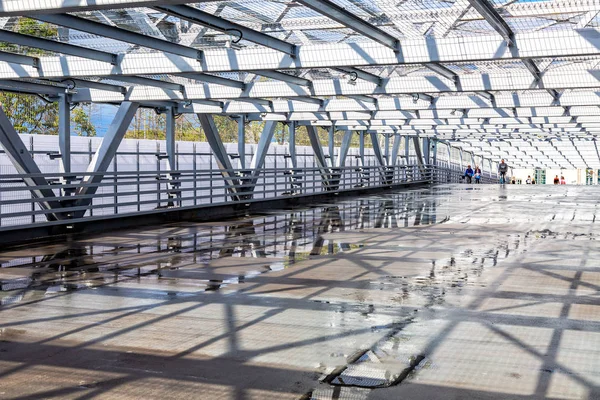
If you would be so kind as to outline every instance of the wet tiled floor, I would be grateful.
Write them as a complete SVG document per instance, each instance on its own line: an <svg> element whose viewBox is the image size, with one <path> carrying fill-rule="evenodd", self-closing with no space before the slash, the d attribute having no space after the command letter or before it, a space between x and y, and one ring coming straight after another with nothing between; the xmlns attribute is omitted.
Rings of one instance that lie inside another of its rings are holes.
<svg viewBox="0 0 600 400"><path fill-rule="evenodd" d="M595 235L598 189L591 187L456 185L371 196L213 223L185 223L71 239L63 243L32 245L0 251L0 398L15 399L45 398L275 399L600 399L600 254Z"/></svg>

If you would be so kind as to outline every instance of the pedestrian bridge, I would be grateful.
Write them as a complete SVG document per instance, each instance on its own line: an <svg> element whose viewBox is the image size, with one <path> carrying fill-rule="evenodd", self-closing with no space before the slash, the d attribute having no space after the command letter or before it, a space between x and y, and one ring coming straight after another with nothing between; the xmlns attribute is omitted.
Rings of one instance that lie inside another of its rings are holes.
<svg viewBox="0 0 600 400"><path fill-rule="evenodd" d="M207 399L211 400L538 399L600 399L600 255L596 242L599 174L600 1L576 0L0 0L0 399ZM503 159L516 183L535 178L537 185L499 185L498 165ZM481 184L469 184L464 178L469 165L481 171ZM564 175L566 185L541 185Z"/></svg>

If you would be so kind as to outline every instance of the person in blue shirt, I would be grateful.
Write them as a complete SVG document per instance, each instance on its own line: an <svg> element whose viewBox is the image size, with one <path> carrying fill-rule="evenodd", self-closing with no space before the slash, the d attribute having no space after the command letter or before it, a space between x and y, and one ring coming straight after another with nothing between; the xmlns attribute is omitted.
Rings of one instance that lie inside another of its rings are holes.
<svg viewBox="0 0 600 400"><path fill-rule="evenodd" d="M466 179L469 184L472 182L472 178L474 174L474 170L472 169L471 165L468 165L464 175Z"/></svg>

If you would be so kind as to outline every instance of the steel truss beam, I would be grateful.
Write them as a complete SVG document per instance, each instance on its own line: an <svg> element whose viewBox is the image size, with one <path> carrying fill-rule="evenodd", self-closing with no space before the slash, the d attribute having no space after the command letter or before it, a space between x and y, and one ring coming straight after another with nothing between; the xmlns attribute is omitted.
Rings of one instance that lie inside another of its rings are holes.
<svg viewBox="0 0 600 400"><path fill-rule="evenodd" d="M340 71L351 75L351 81L355 81L359 79L376 84L377 86L381 86L384 81L381 77L364 71L358 68L350 67L340 67L335 69Z"/></svg>
<svg viewBox="0 0 600 400"><path fill-rule="evenodd" d="M46 0L42 3L25 3L19 0L17 1L5 1L0 4L0 16L17 15L21 15L25 12L41 13L72 12L77 12L89 10L98 10L120 8L126 8L148 6L156 4L177 4L186 3L190 1L177 0L120 0Z"/></svg>
<svg viewBox="0 0 600 400"><path fill-rule="evenodd" d="M2 51L0 51L0 60L9 64L14 64L27 65L38 69L39 63L39 59L35 57Z"/></svg>
<svg viewBox="0 0 600 400"><path fill-rule="evenodd" d="M427 63L423 65L425 65L428 69L445 78L452 81L457 87L460 91L460 81L459 77L455 72L439 63Z"/></svg>
<svg viewBox="0 0 600 400"><path fill-rule="evenodd" d="M81 182L82 186L74 193L78 196L89 196L91 197L77 200L75 206L87 206L91 204L93 196L98 189L98 185L102 180L104 175L113 159L120 144L139 106L139 103L129 102L124 102L120 106L114 118L93 157L88 167L86 172L94 174L83 177ZM86 211L82 210L74 213L75 217L79 218L84 216Z"/></svg>
<svg viewBox="0 0 600 400"><path fill-rule="evenodd" d="M172 54L176 54L185 57L198 60L202 60L202 52L193 48L158 39L134 32L66 14L53 14L43 15L35 14L30 17L41 21L96 35L102 36L116 40L141 46Z"/></svg>
<svg viewBox="0 0 600 400"><path fill-rule="evenodd" d="M196 24L200 25L223 32L238 36L238 40L247 40L282 52L294 56L296 55L296 46L292 44L263 33L246 28L245 26L234 23L192 7L184 5L163 5L154 8L160 11L187 21Z"/></svg>
<svg viewBox="0 0 600 400"><path fill-rule="evenodd" d="M0 81L0 90L22 93L37 94L44 95L57 96L65 93L67 88L59 86L53 86L29 82L13 81Z"/></svg>
<svg viewBox="0 0 600 400"><path fill-rule="evenodd" d="M497 96L496 107L484 102L476 96L453 96L449 99L440 96L434 107L425 109L421 104L415 104L407 98L399 97L379 98L376 107L350 99L331 99L324 104L311 107L304 103L296 103L292 100L274 100L272 113L254 105L233 101L225 103L224 113L238 115L243 112L252 120L276 119L280 121L291 120L340 120L359 119L363 120L374 119L411 119L415 118L446 119L455 119L462 116L470 118L524 118L541 116L554 117L565 115L564 107L569 107L569 115L596 115L597 111L597 96L594 91L580 91L563 94L560 99L561 105L554 105L550 96L546 93L533 92L528 95L520 96L516 94L502 93ZM196 100L188 108L180 104L177 112L214 113L214 109L200 105L201 101Z"/></svg>
<svg viewBox="0 0 600 400"><path fill-rule="evenodd" d="M179 84L148 78L136 76L121 76L113 79L116 80L133 84L154 87L164 89L172 90L182 92L184 91L184 86Z"/></svg>
<svg viewBox="0 0 600 400"><path fill-rule="evenodd" d="M369 23L351 13L329 0L297 0L297 2L316 11L321 14L330 18L336 21L344 26L372 39L379 43L396 51L400 51L400 44L398 39Z"/></svg>
<svg viewBox="0 0 600 400"><path fill-rule="evenodd" d="M33 3L17 0L0 2L0 16L21 15L25 13L59 13L111 9L118 9L161 6L167 4L182 4L190 2L183 0L46 0L42 3ZM558 12L566 14L586 14L575 27L583 29L600 10L600 6L596 3L589 3L577 1L555 0L549 4L543 3L532 5L528 3L506 3L502 7L510 16L515 17L531 16L534 8L536 15L554 15ZM410 21L415 24L430 23L441 20L456 18L457 14L465 20L479 19L480 15L476 10L467 9L460 13L453 6L433 11L429 9L421 9L417 8L405 10L400 14L387 16L390 22L397 25L401 31L406 25L402 21ZM337 27L337 23L326 17L318 18L311 17L310 21L313 23L313 29L333 29ZM294 20L289 22L292 26L288 26L286 21L277 21L282 28L288 30L292 27L296 27L298 22ZM239 4L230 5L243 12ZM259 29L262 24L255 24ZM263 24L270 22L262 20ZM417 30L416 34L421 35ZM581 7L585 4L585 8Z"/></svg>
<svg viewBox="0 0 600 400"><path fill-rule="evenodd" d="M242 90L246 90L246 85L244 82L203 73L180 73L175 75L194 80L225 86L236 88Z"/></svg>
<svg viewBox="0 0 600 400"><path fill-rule="evenodd" d="M6 115L2 107L0 105L0 144L4 149L5 153L19 174L28 175L41 174L40 170L33 158ZM42 209L53 212L45 214L48 220L57 220L67 218L67 216L60 212L61 205L59 201L55 200L55 193L49 187L48 181L41 175L36 177L23 177L24 184L32 189L30 189L33 196L40 201L37 203Z"/></svg>
<svg viewBox="0 0 600 400"><path fill-rule="evenodd" d="M214 122L212 115L200 114L197 115L208 142L210 146L229 192L234 200L240 200L246 197L239 194L246 190L240 187L241 183L239 177L235 174L230 157L227 152Z"/></svg>
<svg viewBox="0 0 600 400"><path fill-rule="evenodd" d="M406 102L403 96L411 96L412 102L408 109L439 108L438 102L454 103L456 109L469 108L457 103L455 98L443 95L449 93L463 94L471 97L472 104L481 107L492 107L474 94L493 90L498 105L500 105L499 95L506 95L527 98L540 92L538 86L553 92L547 96L548 105L570 105L568 101L564 104L562 100L564 93L558 97L557 92L570 89L584 91L600 87L600 82L594 71L570 72L570 79L564 79L564 71L546 72L539 82L529 75L505 74L473 75L461 80L461 90L457 90L452 83L445 83L438 79L433 80L426 77L396 77L388 79L382 88L369 84L353 86L342 80L335 79L314 81L310 88L291 83L268 81L251 83L246 89L228 88L220 84L185 84L185 94L179 90L183 86L154 80L155 85L170 85L172 89L167 91L145 86L135 86L124 96L118 100L142 102L149 101L174 101L183 102L193 100L225 100L248 101L269 98L287 98L299 100L313 97L324 97L343 96L351 101L353 97L371 105L362 105L363 109L377 108L375 104L389 100L384 96L390 96L392 101L397 97L401 97L397 101ZM128 76L104 76L103 79L128 80ZM514 94L515 91L524 91L520 95ZM375 99L366 96L383 96ZM437 94L436 98L430 94Z"/></svg>
<svg viewBox="0 0 600 400"><path fill-rule="evenodd" d="M116 66L106 63L69 56L40 56L41 73L32 68L23 71L6 69L1 69L0 78L34 77L42 75L47 78L89 75L90 70L97 76L118 75L156 74L158 68L161 74L174 74L186 72L199 72L206 73L254 70L258 66L264 70L357 67L400 65L419 63L446 63L483 62L487 60L516 60L536 58L559 58L597 55L600 44L599 29L586 28L575 32L563 30L536 32L519 35L519 50L517 55L497 36L481 36L435 39L436 52L429 51L430 43L420 40L406 40L401 56L390 49L375 43L361 43L300 46L296 59L275 50L266 49L258 53L253 49L231 50L205 50L203 64L187 59L177 59L167 52L126 54L120 57ZM553 46L539 46L547 42L552 42ZM473 49L473 51L464 51L460 49ZM139 35L148 40L153 38ZM114 28L99 23L103 27ZM83 20L85 24L91 21ZM186 49L196 50L182 46Z"/></svg>
<svg viewBox="0 0 600 400"><path fill-rule="evenodd" d="M264 70L266 71L260 70L250 70L248 72L265 77L276 80L289 83L294 85L303 86L311 86L312 82L307 79L298 77L288 74L276 71Z"/></svg>
<svg viewBox="0 0 600 400"><path fill-rule="evenodd" d="M65 84L72 83L74 84L74 90L80 87L94 89L104 91L108 91L120 93L125 95L127 89L123 86L108 84L100 82L86 80L73 78L69 78L61 81L57 79L51 81L65 83Z"/></svg>
<svg viewBox="0 0 600 400"><path fill-rule="evenodd" d="M117 63L117 55L97 50L41 38L5 30L0 30L0 41L18 45L41 49L58 53L105 62L113 65Z"/></svg>
<svg viewBox="0 0 600 400"><path fill-rule="evenodd" d="M476 9L484 18L504 39L507 43L511 46L515 44L514 39L514 33L508 25L504 20L487 0L468 0L472 7Z"/></svg>

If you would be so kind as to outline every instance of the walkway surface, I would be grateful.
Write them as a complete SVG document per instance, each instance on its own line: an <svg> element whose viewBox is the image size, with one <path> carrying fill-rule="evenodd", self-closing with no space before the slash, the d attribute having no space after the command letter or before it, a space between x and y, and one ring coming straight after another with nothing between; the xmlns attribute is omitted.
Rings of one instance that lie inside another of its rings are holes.
<svg viewBox="0 0 600 400"><path fill-rule="evenodd" d="M599 399L600 395L600 253L595 231L600 191L597 187L460 185L355 199L220 223L186 223L74 239L66 243L28 246L0 252L0 399L60 398L65 399L320 399Z"/></svg>

